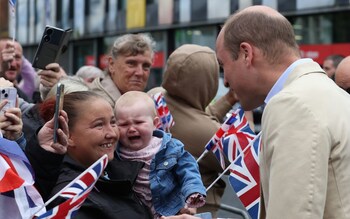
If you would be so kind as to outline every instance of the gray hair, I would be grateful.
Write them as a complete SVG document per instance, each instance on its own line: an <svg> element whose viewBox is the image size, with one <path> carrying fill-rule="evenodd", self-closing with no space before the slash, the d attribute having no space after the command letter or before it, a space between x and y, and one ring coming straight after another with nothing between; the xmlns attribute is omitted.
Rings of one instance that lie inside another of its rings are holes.
<svg viewBox="0 0 350 219"><path fill-rule="evenodd" d="M94 66L84 65L85 66L81 66L76 73L76 76L84 79L92 77L96 78L97 77L103 78L104 76L104 71L99 68Z"/></svg>
<svg viewBox="0 0 350 219"><path fill-rule="evenodd" d="M75 76L65 76L67 77L63 77L58 81L62 84L64 84L64 94L66 94L79 91L88 91L89 89L89 88L79 77ZM50 90L46 96L42 99L48 99L55 96L56 94L57 87L58 83L56 83Z"/></svg>
<svg viewBox="0 0 350 219"><path fill-rule="evenodd" d="M144 52L149 51L151 52L151 56L153 59L155 47L155 42L150 35L146 34L138 33L140 34L126 34L121 36L116 39L111 50L110 54L114 59L118 57L119 55L130 56L130 55L135 56L139 54L143 54Z"/></svg>

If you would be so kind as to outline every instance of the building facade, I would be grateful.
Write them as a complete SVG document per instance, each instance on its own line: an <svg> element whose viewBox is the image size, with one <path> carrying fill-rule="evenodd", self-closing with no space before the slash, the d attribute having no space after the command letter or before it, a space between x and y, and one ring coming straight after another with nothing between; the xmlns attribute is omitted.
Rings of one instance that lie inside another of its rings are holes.
<svg viewBox="0 0 350 219"><path fill-rule="evenodd" d="M34 55L46 24L64 29L72 28L73 32L67 52L60 58L60 64L72 75L81 65L95 65L101 68L106 68L106 57L112 44L119 34L145 32L150 34L157 41L155 62L154 62L149 84L149 88L160 85L167 57L174 49L186 43L193 43L208 46L215 50L215 41L220 27L231 13L248 6L260 4L269 6L279 11L287 17L293 25L300 48L303 56L312 58L321 64L323 60L327 55L335 53L345 55L350 55L350 22L350 9L349 0L319 0L315 1L295 0L17 0L15 16L8 12L8 22L4 22L3 17L0 23L0 35L15 35L17 40L23 45L25 55L30 61ZM0 0L0 13L7 9L4 5L8 4L8 0Z"/></svg>

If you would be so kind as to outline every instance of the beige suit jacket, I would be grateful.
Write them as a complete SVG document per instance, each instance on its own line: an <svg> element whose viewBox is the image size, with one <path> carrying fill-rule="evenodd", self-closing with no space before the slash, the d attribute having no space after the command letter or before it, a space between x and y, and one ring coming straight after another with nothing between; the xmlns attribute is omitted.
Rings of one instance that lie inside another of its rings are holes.
<svg viewBox="0 0 350 219"><path fill-rule="evenodd" d="M326 75L317 63L309 62L297 66L290 74L282 90L268 102L262 117L262 138L263 146L260 156L260 168L263 199L261 218L282 219L328 218L341 219L350 218L350 95L341 89L330 79Z"/></svg>

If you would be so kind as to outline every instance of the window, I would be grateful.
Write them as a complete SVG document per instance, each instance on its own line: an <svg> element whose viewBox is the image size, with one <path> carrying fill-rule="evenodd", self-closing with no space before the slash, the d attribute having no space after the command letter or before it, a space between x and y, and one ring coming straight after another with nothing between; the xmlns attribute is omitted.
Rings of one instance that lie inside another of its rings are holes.
<svg viewBox="0 0 350 219"><path fill-rule="evenodd" d="M182 29L176 30L175 35L175 48L177 48L184 44L189 43L197 44L200 45L207 46L215 50L215 46L217 33L216 26L213 26L209 27L201 27Z"/></svg>

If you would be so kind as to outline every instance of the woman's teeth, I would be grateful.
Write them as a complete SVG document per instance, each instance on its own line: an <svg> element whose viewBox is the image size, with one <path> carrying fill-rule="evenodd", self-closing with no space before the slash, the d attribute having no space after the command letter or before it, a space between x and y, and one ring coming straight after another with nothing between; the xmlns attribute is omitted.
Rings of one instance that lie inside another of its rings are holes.
<svg viewBox="0 0 350 219"><path fill-rule="evenodd" d="M107 144L100 145L102 146L100 147L106 148L110 148L114 145L110 143Z"/></svg>

